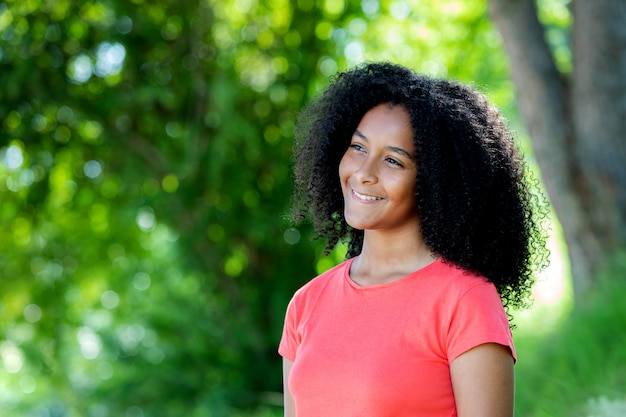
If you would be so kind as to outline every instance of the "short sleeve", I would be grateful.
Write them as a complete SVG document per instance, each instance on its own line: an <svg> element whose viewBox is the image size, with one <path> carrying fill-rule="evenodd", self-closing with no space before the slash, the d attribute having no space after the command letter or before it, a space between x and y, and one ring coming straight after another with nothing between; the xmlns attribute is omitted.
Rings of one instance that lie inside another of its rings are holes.
<svg viewBox="0 0 626 417"><path fill-rule="evenodd" d="M278 353L286 359L293 362L295 359L297 347L299 343L297 332L298 321L296 311L296 298L294 297L290 302L287 308L282 335L278 350Z"/></svg>
<svg viewBox="0 0 626 417"><path fill-rule="evenodd" d="M453 308L450 320L450 326L447 339L448 362L450 363L460 355L477 346L487 343L496 343L509 347L514 360L516 360L516 354L508 321L508 317L504 309L499 295L494 285L486 281L472 287L464 293Z"/></svg>

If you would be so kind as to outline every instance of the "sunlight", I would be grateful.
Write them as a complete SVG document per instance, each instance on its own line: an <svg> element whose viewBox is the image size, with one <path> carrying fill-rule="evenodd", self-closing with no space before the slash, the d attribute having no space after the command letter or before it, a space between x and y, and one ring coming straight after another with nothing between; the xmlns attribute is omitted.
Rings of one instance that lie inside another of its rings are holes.
<svg viewBox="0 0 626 417"><path fill-rule="evenodd" d="M98 47L96 51L96 63L93 71L97 76L102 77L118 74L122 69L122 68L126 53L124 46L119 43L102 42Z"/></svg>
<svg viewBox="0 0 626 417"><path fill-rule="evenodd" d="M84 83L88 81L91 77L93 73L93 65L90 58L86 54L81 54L73 59L71 63L68 67L68 76L73 80L78 83Z"/></svg>
<svg viewBox="0 0 626 417"><path fill-rule="evenodd" d="M567 255L564 249L564 244L559 241L563 238L559 235L560 225L557 231L554 230L555 226L552 231L547 242L547 246L550 251L550 264L538 277L532 291L532 306L525 310L514 312L515 322L519 327L515 331L532 336L548 333L556 327L570 310L573 302L573 298L567 263Z"/></svg>

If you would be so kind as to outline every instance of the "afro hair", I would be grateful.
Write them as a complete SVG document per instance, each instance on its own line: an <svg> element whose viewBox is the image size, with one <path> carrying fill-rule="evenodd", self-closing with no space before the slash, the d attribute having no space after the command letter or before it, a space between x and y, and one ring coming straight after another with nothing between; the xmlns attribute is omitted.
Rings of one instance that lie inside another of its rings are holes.
<svg viewBox="0 0 626 417"><path fill-rule="evenodd" d="M318 236L326 239L328 252L342 240L348 244L347 258L358 255L362 248L364 231L351 228L343 217L344 205L338 170L340 161L348 147L355 129L366 112L380 104L401 105L410 115L416 152L416 209L420 218L422 235L430 250L447 262L471 272L484 276L496 286L505 307L524 307L530 294L535 272L547 265L546 232L545 221L548 212L546 200L528 169L503 118L482 94L461 83L422 76L404 67L389 63L368 63L338 74L324 91L302 110L297 121L294 154L295 187L294 214L296 220L310 219Z"/></svg>

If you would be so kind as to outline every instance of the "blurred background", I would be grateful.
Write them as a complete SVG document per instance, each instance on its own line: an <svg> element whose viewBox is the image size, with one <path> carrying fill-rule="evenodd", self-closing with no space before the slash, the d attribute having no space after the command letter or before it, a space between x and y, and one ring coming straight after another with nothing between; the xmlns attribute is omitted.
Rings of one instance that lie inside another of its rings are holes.
<svg viewBox="0 0 626 417"><path fill-rule="evenodd" d="M516 411L519 416L626 416L625 189L626 74L623 2L608 0L595 2L555 0L526 1L486 0L16 0L0 2L0 413L3 417L102 416L282 416L281 360L276 352L287 302L298 287L344 258L341 248L327 257L308 225L293 226L288 217L291 189L291 154L294 123L298 112L337 72L367 60L390 60L432 76L459 79L484 92L506 115L535 171L540 172L553 206L550 267L539 276L532 307L516 315L514 335L518 350Z"/></svg>

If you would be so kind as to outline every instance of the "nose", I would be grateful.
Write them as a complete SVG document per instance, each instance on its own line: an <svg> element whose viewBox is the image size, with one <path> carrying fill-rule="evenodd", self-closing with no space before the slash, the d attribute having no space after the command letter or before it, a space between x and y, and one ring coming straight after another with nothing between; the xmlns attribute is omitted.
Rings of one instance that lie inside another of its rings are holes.
<svg viewBox="0 0 626 417"><path fill-rule="evenodd" d="M372 184L378 182L378 170L377 165L372 158L364 158L354 173L355 178L361 183L365 184L366 183Z"/></svg>

